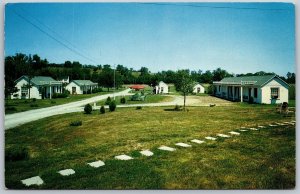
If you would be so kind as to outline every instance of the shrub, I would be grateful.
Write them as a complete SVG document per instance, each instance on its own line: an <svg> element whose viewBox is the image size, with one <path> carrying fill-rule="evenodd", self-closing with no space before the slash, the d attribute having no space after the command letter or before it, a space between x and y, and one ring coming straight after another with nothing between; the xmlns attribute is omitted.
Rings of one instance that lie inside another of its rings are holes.
<svg viewBox="0 0 300 194"><path fill-rule="evenodd" d="M136 110L138 110L142 109L142 106L138 106L137 105Z"/></svg>
<svg viewBox="0 0 300 194"><path fill-rule="evenodd" d="M36 98L32 98L32 101L35 102L36 102Z"/></svg>
<svg viewBox="0 0 300 194"><path fill-rule="evenodd" d="M249 104L253 104L254 102L254 101L253 97L250 97L249 100Z"/></svg>
<svg viewBox="0 0 300 194"><path fill-rule="evenodd" d="M51 101L51 104L55 104L57 102L55 101Z"/></svg>
<svg viewBox="0 0 300 194"><path fill-rule="evenodd" d="M5 161L15 161L24 160L29 158L29 152L27 148L23 147L16 147L14 148L10 148L6 150L5 151Z"/></svg>
<svg viewBox="0 0 300 194"><path fill-rule="evenodd" d="M179 105L175 105L175 106L174 110L177 111L181 111L181 107Z"/></svg>
<svg viewBox="0 0 300 194"><path fill-rule="evenodd" d="M124 98L123 96L120 100L120 102L121 104L125 104L126 102L125 96Z"/></svg>
<svg viewBox="0 0 300 194"><path fill-rule="evenodd" d="M109 109L111 112L115 111L116 107L116 105L115 101L111 101L109 105Z"/></svg>
<svg viewBox="0 0 300 194"><path fill-rule="evenodd" d="M40 105L36 104L31 104L30 107L38 107Z"/></svg>
<svg viewBox="0 0 300 194"><path fill-rule="evenodd" d="M17 111L16 107L12 106L13 107L7 107L6 106L5 111Z"/></svg>
<svg viewBox="0 0 300 194"><path fill-rule="evenodd" d="M110 97L108 97L105 103L106 105L110 105L111 101L112 101Z"/></svg>
<svg viewBox="0 0 300 194"><path fill-rule="evenodd" d="M70 124L70 126L81 126L82 125L82 121L72 121Z"/></svg>
<svg viewBox="0 0 300 194"><path fill-rule="evenodd" d="M100 107L100 113L103 114L105 113L105 109L103 105Z"/></svg>
<svg viewBox="0 0 300 194"><path fill-rule="evenodd" d="M68 97L69 94L66 92L62 92L64 93L54 93L52 96L52 98L55 98L53 99L58 98L64 98Z"/></svg>
<svg viewBox="0 0 300 194"><path fill-rule="evenodd" d="M101 88L94 88L92 91L92 93L96 93L103 92L103 89Z"/></svg>
<svg viewBox="0 0 300 194"><path fill-rule="evenodd" d="M84 112L87 114L91 114L92 110L92 106L90 104L86 104L84 108Z"/></svg>

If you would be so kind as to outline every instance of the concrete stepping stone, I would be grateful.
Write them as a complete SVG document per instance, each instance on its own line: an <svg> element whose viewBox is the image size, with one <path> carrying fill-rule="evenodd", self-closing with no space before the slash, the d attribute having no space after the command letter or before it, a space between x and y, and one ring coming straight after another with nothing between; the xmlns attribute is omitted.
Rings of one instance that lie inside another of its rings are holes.
<svg viewBox="0 0 300 194"><path fill-rule="evenodd" d="M22 183L27 186L36 185L42 185L44 183L42 179L40 178L42 177L36 176L34 177L28 178L20 181L22 182Z"/></svg>
<svg viewBox="0 0 300 194"><path fill-rule="evenodd" d="M296 120L295 120L290 121L296 123Z"/></svg>
<svg viewBox="0 0 300 194"><path fill-rule="evenodd" d="M240 135L240 133L233 131L229 131L231 132L227 132L233 135Z"/></svg>
<svg viewBox="0 0 300 194"><path fill-rule="evenodd" d="M176 143L175 145L182 147L193 147L191 145L183 143L179 142L181 143Z"/></svg>
<svg viewBox="0 0 300 194"><path fill-rule="evenodd" d="M239 127L242 129L246 129L246 127Z"/></svg>
<svg viewBox="0 0 300 194"><path fill-rule="evenodd" d="M217 134L217 136L227 138L231 137L229 135L221 134Z"/></svg>
<svg viewBox="0 0 300 194"><path fill-rule="evenodd" d="M139 152L141 153L141 154L145 156L152 156L153 154L154 153L148 150L144 150Z"/></svg>
<svg viewBox="0 0 300 194"><path fill-rule="evenodd" d="M274 123L277 125L281 125L281 126L285 124L279 123Z"/></svg>
<svg viewBox="0 0 300 194"><path fill-rule="evenodd" d="M160 146L158 149L166 151L174 151L177 149L173 148L166 146Z"/></svg>
<svg viewBox="0 0 300 194"><path fill-rule="evenodd" d="M133 159L133 158L127 155L124 154L122 155L115 156L115 159L122 160L129 160Z"/></svg>
<svg viewBox="0 0 300 194"><path fill-rule="evenodd" d="M255 128L249 128L250 130L257 131L259 129Z"/></svg>
<svg viewBox="0 0 300 194"><path fill-rule="evenodd" d="M194 139L190 141L198 144L206 143L204 142L206 141L202 141L197 139Z"/></svg>
<svg viewBox="0 0 300 194"><path fill-rule="evenodd" d="M262 126L258 126L258 128L267 128L263 126Z"/></svg>
<svg viewBox="0 0 300 194"><path fill-rule="evenodd" d="M213 141L217 139L217 138L212 137L208 136L209 137L205 137L205 139L212 140L213 140Z"/></svg>
<svg viewBox="0 0 300 194"><path fill-rule="evenodd" d="M75 172L73 169L64 169L66 170L61 170L57 172L63 176L68 176L76 173Z"/></svg>
<svg viewBox="0 0 300 194"><path fill-rule="evenodd" d="M86 163L92 167L97 168L105 165L106 164L102 161L101 160L93 162L89 163Z"/></svg>
<svg viewBox="0 0 300 194"><path fill-rule="evenodd" d="M249 130L242 129L238 131L245 132Z"/></svg>

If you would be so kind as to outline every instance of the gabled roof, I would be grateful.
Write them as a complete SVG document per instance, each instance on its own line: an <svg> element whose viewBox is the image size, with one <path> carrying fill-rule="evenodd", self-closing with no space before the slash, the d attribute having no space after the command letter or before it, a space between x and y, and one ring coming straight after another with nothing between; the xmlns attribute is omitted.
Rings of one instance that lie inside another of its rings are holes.
<svg viewBox="0 0 300 194"><path fill-rule="evenodd" d="M72 83L73 81L76 85L81 86L96 85L98 84L96 83L95 83L89 80L72 80Z"/></svg>
<svg viewBox="0 0 300 194"><path fill-rule="evenodd" d="M47 76L34 76L31 80L31 82L32 84L37 86L50 85L50 84L53 85L61 85L61 82L55 80L51 77ZM14 82L18 82L22 79L25 79L28 83L29 81L29 80L28 76L24 75L22 76Z"/></svg>
<svg viewBox="0 0 300 194"><path fill-rule="evenodd" d="M168 85L162 81L161 81L157 84L159 85L163 84L164 85Z"/></svg>
<svg viewBox="0 0 300 194"><path fill-rule="evenodd" d="M263 86L273 79L276 78L277 78L282 81L282 82L288 86L289 86L287 83L277 76L278 75L273 74L273 75L255 76L250 76L232 77L227 77L218 82L214 82L214 83L221 84L227 84L248 85Z"/></svg>
<svg viewBox="0 0 300 194"><path fill-rule="evenodd" d="M194 87L198 86L196 85L202 85L200 86L204 87L203 84L196 82L194 83Z"/></svg>

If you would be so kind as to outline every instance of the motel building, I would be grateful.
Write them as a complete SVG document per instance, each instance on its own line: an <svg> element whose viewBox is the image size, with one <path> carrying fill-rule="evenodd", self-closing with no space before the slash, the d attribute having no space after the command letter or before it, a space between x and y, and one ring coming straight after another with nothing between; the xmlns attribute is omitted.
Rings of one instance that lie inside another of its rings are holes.
<svg viewBox="0 0 300 194"><path fill-rule="evenodd" d="M286 102L288 102L288 93L289 85L284 81L276 75L266 75L264 76L253 76L231 77L227 77L219 81L213 82L214 90L214 95L221 98L227 99L232 101L249 102L257 103L262 104L276 104Z"/></svg>

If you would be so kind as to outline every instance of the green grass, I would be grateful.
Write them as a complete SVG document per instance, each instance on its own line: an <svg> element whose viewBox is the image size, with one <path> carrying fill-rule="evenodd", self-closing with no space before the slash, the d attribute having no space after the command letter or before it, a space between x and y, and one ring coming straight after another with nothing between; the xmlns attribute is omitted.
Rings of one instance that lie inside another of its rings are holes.
<svg viewBox="0 0 300 194"><path fill-rule="evenodd" d="M172 101L173 98L169 96L158 95L154 95L150 94L148 95L147 95L144 101L132 101L130 100L130 96L125 96L126 102L125 104L139 104L150 103L167 102ZM115 96L116 103L117 105L121 104L120 102L121 96L117 96L116 98ZM97 105L101 106L106 104L105 103L106 99L98 102L97 101ZM111 98L112 100L114 99L112 98Z"/></svg>
<svg viewBox="0 0 300 194"><path fill-rule="evenodd" d="M21 184L20 180L39 175L45 181L44 185L29 187L37 189L284 189L290 189L295 187L295 126L287 126L264 129L260 131L251 131L226 139L219 138L216 142L207 140L205 144L198 145L191 143L194 147L188 148L179 148L174 152L168 152L157 150L159 146L164 145L174 147L176 142L188 142L194 138L203 140L205 136L214 136L218 133L226 133L242 126L249 127L268 124L273 122L290 121L296 117L285 117L274 112L272 107L256 107L236 106L232 107L189 107L189 112L165 111L163 107L144 107L141 111L134 108L117 108L115 112L108 112L104 114L95 111L90 115L79 113L73 113L46 118L5 131L5 150L14 149L21 145L29 150L30 159L12 162L5 161L5 184L8 189L22 189L27 188ZM118 161L113 159L115 155L124 154L136 157L133 161ZM60 176L57 171L67 168L73 168L77 173L67 177ZM103 159L106 165L97 169L90 167L85 163ZM141 156L138 151L143 149L149 149L155 153L152 157ZM82 120L82 126L73 127L69 125L71 121Z"/></svg>
<svg viewBox="0 0 300 194"><path fill-rule="evenodd" d="M102 92L91 94L71 95L67 98L47 99L36 99L36 101L33 101L33 99L5 99L5 114L9 114L26 111L36 109L48 107L58 105L64 104L89 98L96 96L105 94L112 93L113 89L109 92L105 91L106 92ZM124 89L118 89L120 90L116 90L116 91L120 91Z"/></svg>

